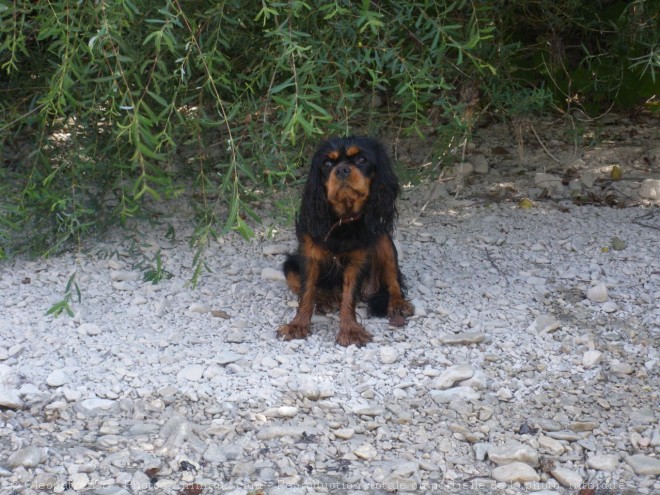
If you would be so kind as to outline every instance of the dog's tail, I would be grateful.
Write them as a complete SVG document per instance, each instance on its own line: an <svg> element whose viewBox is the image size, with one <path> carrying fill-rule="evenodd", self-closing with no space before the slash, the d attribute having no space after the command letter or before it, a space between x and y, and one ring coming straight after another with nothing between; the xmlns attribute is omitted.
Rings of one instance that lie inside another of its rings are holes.
<svg viewBox="0 0 660 495"><path fill-rule="evenodd" d="M300 292L302 284L301 279L301 260L299 255L295 254L289 254L282 267L287 283L290 289L294 294L298 295Z"/></svg>

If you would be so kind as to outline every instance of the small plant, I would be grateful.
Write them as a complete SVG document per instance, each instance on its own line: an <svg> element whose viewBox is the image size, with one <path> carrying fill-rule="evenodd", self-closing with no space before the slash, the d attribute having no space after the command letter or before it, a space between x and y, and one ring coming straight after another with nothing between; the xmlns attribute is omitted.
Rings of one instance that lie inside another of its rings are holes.
<svg viewBox="0 0 660 495"><path fill-rule="evenodd" d="M165 279L169 279L173 277L173 274L164 268L160 252L158 249L154 257L155 266L147 268L143 272L143 281L150 282L155 285Z"/></svg>
<svg viewBox="0 0 660 495"><path fill-rule="evenodd" d="M75 271L69 278L65 288L63 299L52 305L48 310L46 314L49 315L60 316L64 311L68 316L73 317L74 313L71 307L71 302L75 299L79 304L81 301L81 291L75 279L76 277Z"/></svg>

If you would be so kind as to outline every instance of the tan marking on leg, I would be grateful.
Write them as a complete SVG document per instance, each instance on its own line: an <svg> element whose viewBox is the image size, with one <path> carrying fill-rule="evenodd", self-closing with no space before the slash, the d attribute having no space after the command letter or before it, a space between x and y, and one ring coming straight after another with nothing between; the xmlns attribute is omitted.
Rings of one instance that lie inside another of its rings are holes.
<svg viewBox="0 0 660 495"><path fill-rule="evenodd" d="M314 309L315 301L316 286L320 273L320 268L322 260L328 256L328 251L316 245L309 236L305 236L301 244L301 253L305 260L305 279L299 288L298 292L299 296L299 303L296 314L293 319L289 324L280 326L277 331L278 336L285 340L298 339L307 337L310 332L310 324Z"/></svg>
<svg viewBox="0 0 660 495"><path fill-rule="evenodd" d="M365 328L356 321L355 308L356 300L359 295L357 288L358 281L361 269L368 260L368 253L365 251L355 251L348 256L348 263L344 270L342 297L340 309L340 328L337 338L337 342L344 347L353 344L360 346L364 345L372 340L372 335L364 329Z"/></svg>
<svg viewBox="0 0 660 495"><path fill-rule="evenodd" d="M391 322L397 326L401 326L405 324L405 316L411 316L414 312L414 308L412 304L404 299L399 281L399 272L394 249L393 243L388 235L384 235L379 238L375 248L375 262L379 268L377 268L381 285L385 287L389 294L388 313Z"/></svg>
<svg viewBox="0 0 660 495"><path fill-rule="evenodd" d="M300 275L298 273L290 272L286 275L286 281L289 288L294 294L299 295L301 289L302 283L300 279Z"/></svg>

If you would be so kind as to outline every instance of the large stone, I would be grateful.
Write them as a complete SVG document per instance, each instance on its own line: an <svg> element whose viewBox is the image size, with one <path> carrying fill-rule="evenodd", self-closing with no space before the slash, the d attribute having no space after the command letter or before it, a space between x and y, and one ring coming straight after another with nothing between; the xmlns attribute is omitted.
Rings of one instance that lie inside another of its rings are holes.
<svg viewBox="0 0 660 495"><path fill-rule="evenodd" d="M55 388L60 387L70 382L70 378L67 373L62 370L55 370L49 374L46 380L46 384L51 387Z"/></svg>
<svg viewBox="0 0 660 495"><path fill-rule="evenodd" d="M444 371L434 380L431 386L436 389L448 389L454 386L458 382L470 379L474 375L474 370L469 365L463 364L455 365L448 368Z"/></svg>
<svg viewBox="0 0 660 495"><path fill-rule="evenodd" d="M602 283L601 283L589 288L587 291L587 297L591 302L601 303L605 302L609 299L607 287Z"/></svg>
<svg viewBox="0 0 660 495"><path fill-rule="evenodd" d="M284 244L270 244L272 245L267 245L262 248L263 254L271 256L281 254L286 254L292 251L291 246Z"/></svg>
<svg viewBox="0 0 660 495"><path fill-rule="evenodd" d="M480 343L484 341L486 337L485 333L479 332L463 332L465 333L451 334L444 335L438 338L443 344L463 345L475 343Z"/></svg>
<svg viewBox="0 0 660 495"><path fill-rule="evenodd" d="M257 439L264 441L276 439L284 437L300 438L307 434L311 434L313 433L309 428L290 426L274 426L261 429L257 434Z"/></svg>
<svg viewBox="0 0 660 495"><path fill-rule="evenodd" d="M493 462L499 465L509 464L513 462L521 462L533 466L537 466L539 462L539 455L537 451L531 447L516 441L511 441L502 445L490 447L488 451L488 458Z"/></svg>
<svg viewBox="0 0 660 495"><path fill-rule="evenodd" d="M474 168L474 172L478 174L487 174L489 170L489 165L487 159L482 155L474 155L470 157Z"/></svg>
<svg viewBox="0 0 660 495"><path fill-rule="evenodd" d="M625 457L626 464L627 462L636 474L642 475L655 476L660 475L660 459L639 454Z"/></svg>
<svg viewBox="0 0 660 495"><path fill-rule="evenodd" d="M560 441L550 437L543 435L541 435L538 440L539 444L539 448L553 455L557 456L562 455L565 451L565 447Z"/></svg>
<svg viewBox="0 0 660 495"><path fill-rule="evenodd" d="M432 390L430 393L431 398L438 404L448 404L457 400L468 401L473 400L477 400L482 396L479 392L470 387L460 386L444 390Z"/></svg>
<svg viewBox="0 0 660 495"><path fill-rule="evenodd" d="M378 453L375 447L370 444L362 444L353 451L353 452L358 458L366 460L370 460L376 457Z"/></svg>
<svg viewBox="0 0 660 495"><path fill-rule="evenodd" d="M602 471L612 472L616 469L619 463L619 456L614 454L606 455L608 454L599 454L591 456L587 460L587 464L590 468Z"/></svg>
<svg viewBox="0 0 660 495"><path fill-rule="evenodd" d="M256 472L256 467L254 463L248 461L246 462L239 462L234 465L231 472L232 476L237 477L244 477L249 476Z"/></svg>
<svg viewBox="0 0 660 495"><path fill-rule="evenodd" d="M562 178L558 176L550 174L544 173L536 173L534 179L534 183L539 187L546 189L551 196L556 196L562 194L564 189L562 182Z"/></svg>
<svg viewBox="0 0 660 495"><path fill-rule="evenodd" d="M18 409L23 406L23 402L18 395L14 390L9 390L0 388L0 406L9 409Z"/></svg>
<svg viewBox="0 0 660 495"><path fill-rule="evenodd" d="M117 401L108 399L94 398L86 399L76 404L75 408L78 412L87 416L94 416L104 414L109 414L117 410L119 408Z"/></svg>
<svg viewBox="0 0 660 495"><path fill-rule="evenodd" d="M585 352L583 356L582 363L586 368L590 368L596 366L600 361L602 357L602 352L595 350L590 350Z"/></svg>
<svg viewBox="0 0 660 495"><path fill-rule="evenodd" d="M453 175L461 177L465 177L473 173L474 167L472 163L468 162L461 162L453 166Z"/></svg>
<svg viewBox="0 0 660 495"><path fill-rule="evenodd" d="M261 277L263 280L282 281L286 281L284 273L280 270L269 267L262 268Z"/></svg>
<svg viewBox="0 0 660 495"><path fill-rule="evenodd" d="M45 462L47 458L48 449L44 447L29 446L18 450L10 455L7 461L8 465L13 468L20 467L33 468Z"/></svg>
<svg viewBox="0 0 660 495"><path fill-rule="evenodd" d="M520 462L514 462L493 469L491 473L492 478L498 481L506 483L515 483L538 482L540 481L540 477L530 465Z"/></svg>
<svg viewBox="0 0 660 495"><path fill-rule="evenodd" d="M660 200L660 179L645 179L642 183L639 192L639 196L643 198L655 200Z"/></svg>
<svg viewBox="0 0 660 495"><path fill-rule="evenodd" d="M581 475L574 471L565 468L559 467L555 467L551 472L552 476L563 486L574 489L579 489L582 484L583 480Z"/></svg>
<svg viewBox="0 0 660 495"><path fill-rule="evenodd" d="M397 351L395 347L389 346L384 346L380 348L380 360L382 364L392 364L397 361L399 356Z"/></svg>
<svg viewBox="0 0 660 495"><path fill-rule="evenodd" d="M195 381L199 381L203 377L204 369L202 365L194 364L186 367L181 370L177 373L177 379L180 380Z"/></svg>

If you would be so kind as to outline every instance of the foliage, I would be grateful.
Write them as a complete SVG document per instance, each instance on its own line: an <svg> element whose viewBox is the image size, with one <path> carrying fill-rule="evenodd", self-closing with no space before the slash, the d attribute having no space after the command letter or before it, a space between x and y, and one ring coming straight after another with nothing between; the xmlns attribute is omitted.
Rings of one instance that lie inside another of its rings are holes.
<svg viewBox="0 0 660 495"><path fill-rule="evenodd" d="M562 0L554 2L516 0L501 3L501 46L507 53L503 65L507 73L523 87L545 88L552 96L557 109L566 112L579 108L587 117L595 117L615 105L621 108L630 108L647 100L657 107L657 97L660 87L660 3L643 0L630 1L610 0L584 2L577 0Z"/></svg>
<svg viewBox="0 0 660 495"><path fill-rule="evenodd" d="M311 145L323 136L353 132L385 133L394 129L424 136L429 128L440 128L444 146L466 136L483 110L534 112L554 100L557 107L578 103L584 107L635 103L657 92L658 46L658 8L646 1L612 2L492 0L484 2L450 1L291 1L126 0L93 2L0 0L0 235L0 258L24 251L48 255L113 225L148 216L155 201L178 198L192 183L196 230L190 242L194 252L194 282L204 267L204 249L210 240L233 229L249 238L256 215L250 206L256 195L295 183Z"/></svg>
<svg viewBox="0 0 660 495"><path fill-rule="evenodd" d="M82 297L80 289L76 280L76 273L74 272L69 278L65 288L63 297L60 301L56 302L48 309L47 314L52 315L56 317L64 313L71 317L74 317L74 312L71 306L72 302L76 301L80 304Z"/></svg>

